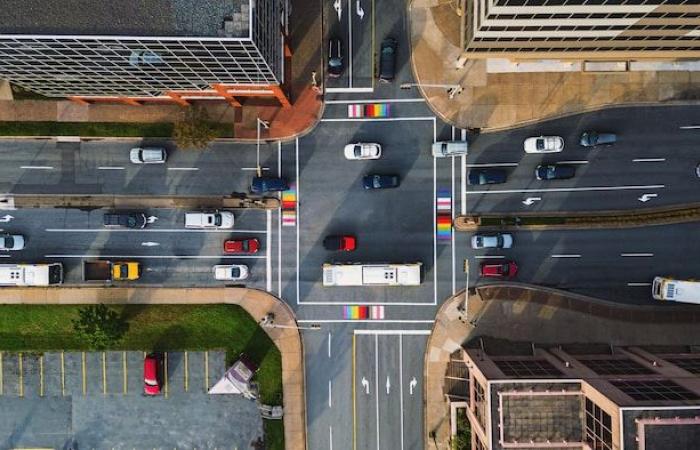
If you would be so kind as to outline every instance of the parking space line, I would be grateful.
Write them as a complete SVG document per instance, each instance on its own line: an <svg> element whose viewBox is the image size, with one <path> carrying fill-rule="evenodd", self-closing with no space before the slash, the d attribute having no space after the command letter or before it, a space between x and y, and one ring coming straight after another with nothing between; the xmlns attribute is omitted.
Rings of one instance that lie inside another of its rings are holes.
<svg viewBox="0 0 700 450"><path fill-rule="evenodd" d="M208 351L205 351L204 354L205 361L204 365L205 373L204 382L205 384L204 389L205 387L205 392L208 391Z"/></svg>
<svg viewBox="0 0 700 450"><path fill-rule="evenodd" d="M103 395L107 395L107 385L106 364L106 352L102 351L102 371L103 391Z"/></svg>
<svg viewBox="0 0 700 450"><path fill-rule="evenodd" d="M40 377L40 397L43 397L44 395L44 355L40 355L39 359Z"/></svg>
<svg viewBox="0 0 700 450"><path fill-rule="evenodd" d="M128 386L127 369L128 371L127 362L127 352L123 351L122 355L123 381L123 393L126 394L128 393Z"/></svg>
<svg viewBox="0 0 700 450"><path fill-rule="evenodd" d="M61 395L65 397L65 356L63 351L62 350L60 354L61 374Z"/></svg>
<svg viewBox="0 0 700 450"><path fill-rule="evenodd" d="M20 352L18 355L19 378L19 397L23 397L24 395L23 382L23 354Z"/></svg>
<svg viewBox="0 0 700 450"><path fill-rule="evenodd" d="M86 364L86 354L85 352L81 352L82 380L82 388L83 396L87 395L86 394L87 389L86 370L87 369Z"/></svg>
<svg viewBox="0 0 700 450"><path fill-rule="evenodd" d="M188 392L188 353L186 350L184 353L184 388L185 392Z"/></svg>
<svg viewBox="0 0 700 450"><path fill-rule="evenodd" d="M166 399L168 396L168 353L164 351L164 368L163 372L164 372L163 377L164 395Z"/></svg>

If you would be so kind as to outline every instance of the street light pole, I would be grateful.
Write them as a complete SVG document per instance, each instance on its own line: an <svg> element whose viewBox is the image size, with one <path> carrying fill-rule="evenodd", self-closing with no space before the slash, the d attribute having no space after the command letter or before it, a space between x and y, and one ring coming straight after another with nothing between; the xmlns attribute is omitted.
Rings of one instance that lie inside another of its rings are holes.
<svg viewBox="0 0 700 450"><path fill-rule="evenodd" d="M410 89L414 87L441 88L447 89L447 91L449 94L449 99L452 99L463 91L463 87L458 84L440 84L418 83L404 83L400 85L400 89Z"/></svg>
<svg viewBox="0 0 700 450"><path fill-rule="evenodd" d="M261 131L260 127L261 125L268 129L269 129L269 122L262 120L257 116L257 129L256 152L256 169L258 177L262 177L262 172L260 164L260 137Z"/></svg>
<svg viewBox="0 0 700 450"><path fill-rule="evenodd" d="M258 322L261 327L270 328L281 328L303 330L321 330L321 325L315 323L311 324L307 327L295 325L279 325L274 322L275 318L275 314L271 312L260 318L262 319Z"/></svg>

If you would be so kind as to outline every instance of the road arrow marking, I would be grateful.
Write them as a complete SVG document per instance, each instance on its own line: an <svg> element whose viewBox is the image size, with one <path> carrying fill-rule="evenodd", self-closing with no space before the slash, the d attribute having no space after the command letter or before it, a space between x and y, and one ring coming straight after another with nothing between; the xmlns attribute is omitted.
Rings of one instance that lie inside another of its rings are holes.
<svg viewBox="0 0 700 450"><path fill-rule="evenodd" d="M356 13L360 18L361 22L362 21L365 13L364 12L363 8L361 7L360 0L357 0L356 3Z"/></svg>
<svg viewBox="0 0 700 450"><path fill-rule="evenodd" d="M365 388L365 392L368 396L370 393L370 391L369 382L364 376L361 381L362 386Z"/></svg>
<svg viewBox="0 0 700 450"><path fill-rule="evenodd" d="M539 197L528 197L526 200L522 201L523 204L529 206L536 202L537 201L541 201L541 198Z"/></svg>
<svg viewBox="0 0 700 450"><path fill-rule="evenodd" d="M0 217L0 222L10 222L14 217L10 215L6 215L1 218Z"/></svg>
<svg viewBox="0 0 700 450"><path fill-rule="evenodd" d="M646 202L653 198L659 197L658 196L658 194L652 193L646 193L637 199L642 202Z"/></svg>
<svg viewBox="0 0 700 450"><path fill-rule="evenodd" d="M151 224L157 221L158 219L158 217L156 216L149 216L147 219L147 223Z"/></svg>
<svg viewBox="0 0 700 450"><path fill-rule="evenodd" d="M333 6L336 11L338 16L338 20L341 21L342 13L342 11L341 0L335 0Z"/></svg>
<svg viewBox="0 0 700 450"><path fill-rule="evenodd" d="M388 395L390 394L390 390L391 386L389 376L387 376L386 383L386 394Z"/></svg>
<svg viewBox="0 0 700 450"><path fill-rule="evenodd" d="M159 246L160 244L156 242L152 242L148 241L150 242L142 242L141 245L147 247L152 247Z"/></svg>
<svg viewBox="0 0 700 450"><path fill-rule="evenodd" d="M415 377L413 377L410 382L409 385L410 396L411 395L413 395L413 391L416 385L417 385L417 381Z"/></svg>

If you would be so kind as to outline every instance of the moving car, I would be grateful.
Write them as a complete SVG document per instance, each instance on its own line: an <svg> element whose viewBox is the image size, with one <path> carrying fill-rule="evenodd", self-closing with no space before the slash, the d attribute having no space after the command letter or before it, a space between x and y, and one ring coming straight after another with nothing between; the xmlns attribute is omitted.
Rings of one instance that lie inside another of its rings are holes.
<svg viewBox="0 0 700 450"><path fill-rule="evenodd" d="M328 61L327 71L330 78L336 78L340 77L344 69L342 55L342 41L338 38L332 38L329 40Z"/></svg>
<svg viewBox="0 0 700 450"><path fill-rule="evenodd" d="M507 176L506 171L501 169L471 169L468 174L468 185L475 185L500 184L506 182Z"/></svg>
<svg viewBox="0 0 700 450"><path fill-rule="evenodd" d="M326 250L333 251L354 251L356 248L356 240L355 236L347 235L335 235L333 236L327 236L323 241L323 246Z"/></svg>
<svg viewBox="0 0 700 450"><path fill-rule="evenodd" d="M248 266L244 265L215 265L213 271L214 269L214 276L216 280L229 281L238 281L247 279L249 275L249 271Z"/></svg>
<svg viewBox="0 0 700 450"><path fill-rule="evenodd" d="M264 176L257 176L252 179L250 189L251 193L258 194L262 194L270 192L286 191L290 188L287 181L285 178Z"/></svg>
<svg viewBox="0 0 700 450"><path fill-rule="evenodd" d="M397 43L397 42L394 38L388 37L382 41L380 49L379 76L379 81L385 82L389 82L393 81L395 74Z"/></svg>
<svg viewBox="0 0 700 450"><path fill-rule="evenodd" d="M234 227L234 214L229 211L213 211L211 212L189 212L185 214L185 228L193 228L200 229L204 228L223 229L229 229Z"/></svg>
<svg viewBox="0 0 700 450"><path fill-rule="evenodd" d="M144 394L151 396L157 395L161 393L160 364L160 357L156 354L152 353L145 356L144 361Z"/></svg>
<svg viewBox="0 0 700 450"><path fill-rule="evenodd" d="M480 276L488 278L513 278L517 273L518 268L515 262L507 260L508 261L490 261L482 262L480 268Z"/></svg>
<svg viewBox="0 0 700 450"><path fill-rule="evenodd" d="M537 179L540 180L568 179L574 177L575 173L575 167L570 165L539 165L536 167L535 174Z"/></svg>
<svg viewBox="0 0 700 450"><path fill-rule="evenodd" d="M132 148L130 152L130 162L137 164L161 164L166 162L167 154L165 148L157 147L139 147L135 148Z"/></svg>
<svg viewBox="0 0 700 450"><path fill-rule="evenodd" d="M22 235L2 234L0 236L0 251L11 251L20 250L24 249L25 243L24 237Z"/></svg>
<svg viewBox="0 0 700 450"><path fill-rule="evenodd" d="M537 137L529 137L524 142L524 149L526 153L550 153L561 152L564 147L564 139L559 136L541 136Z"/></svg>
<svg viewBox="0 0 700 450"><path fill-rule="evenodd" d="M397 188L400 184L400 180L398 175L385 175L371 174L363 177L362 181L364 189L374 189Z"/></svg>
<svg viewBox="0 0 700 450"><path fill-rule="evenodd" d="M471 246L473 249L496 248L511 248L513 243L513 238L511 234L501 233L491 235L475 234L471 239Z"/></svg>
<svg viewBox="0 0 700 450"><path fill-rule="evenodd" d="M465 139L465 141L439 141L432 144L432 155L435 157L445 157L461 155L466 155L468 151L468 143Z"/></svg>
<svg viewBox="0 0 700 450"><path fill-rule="evenodd" d="M141 228L145 228L148 222L146 214L142 212L115 212L111 213L105 213L103 217L103 225L106 227Z"/></svg>
<svg viewBox="0 0 700 450"><path fill-rule="evenodd" d="M258 238L250 238L248 239L225 240L224 245L224 253L240 253L253 254L258 252L260 245Z"/></svg>
<svg viewBox="0 0 700 450"><path fill-rule="evenodd" d="M344 155L347 160L372 160L381 158L382 150L381 145L377 143L356 143L354 144L347 144L344 148Z"/></svg>
<svg viewBox="0 0 700 450"><path fill-rule="evenodd" d="M610 146L614 144L617 139L616 134L612 133L599 133L595 131L584 131L581 136L579 142L580 145L585 147L606 146Z"/></svg>

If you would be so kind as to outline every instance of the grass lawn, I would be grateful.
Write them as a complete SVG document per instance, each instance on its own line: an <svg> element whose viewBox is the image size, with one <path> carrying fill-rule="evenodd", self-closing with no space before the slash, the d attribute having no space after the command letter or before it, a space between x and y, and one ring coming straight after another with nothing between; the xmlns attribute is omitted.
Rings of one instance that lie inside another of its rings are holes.
<svg viewBox="0 0 700 450"><path fill-rule="evenodd" d="M70 136L93 137L159 137L164 138L173 136L174 123L133 123L111 122L30 122L0 121L0 136ZM218 137L233 137L233 129L231 124L211 123Z"/></svg>
<svg viewBox="0 0 700 450"><path fill-rule="evenodd" d="M110 349L117 350L169 351L222 349L226 351L227 364L231 365L242 352L247 355L260 366L255 378L259 382L261 402L278 406L282 401L281 355L269 337L243 309L234 305L207 305L201 306L179 305L110 305L129 323L129 329L121 340ZM72 320L78 316L79 306L30 305L0 305L0 351L13 351L38 352L58 350L71 350L89 351L94 349L73 330ZM264 420L266 449L284 450L283 428L282 421Z"/></svg>

